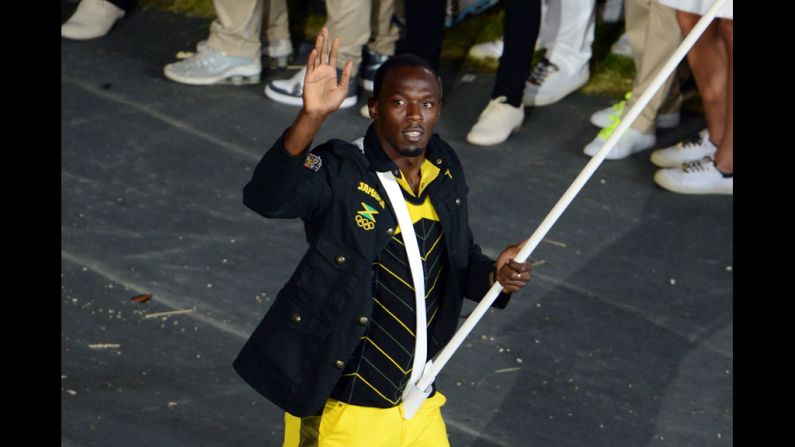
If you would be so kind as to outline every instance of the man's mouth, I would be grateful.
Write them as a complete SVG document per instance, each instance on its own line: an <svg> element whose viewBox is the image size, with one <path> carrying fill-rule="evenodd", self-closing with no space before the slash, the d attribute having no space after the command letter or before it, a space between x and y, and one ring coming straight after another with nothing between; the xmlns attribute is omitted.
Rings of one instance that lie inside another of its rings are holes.
<svg viewBox="0 0 795 447"><path fill-rule="evenodd" d="M410 141L420 141L424 134L424 130L420 128L411 128L406 130L402 131L402 135Z"/></svg>

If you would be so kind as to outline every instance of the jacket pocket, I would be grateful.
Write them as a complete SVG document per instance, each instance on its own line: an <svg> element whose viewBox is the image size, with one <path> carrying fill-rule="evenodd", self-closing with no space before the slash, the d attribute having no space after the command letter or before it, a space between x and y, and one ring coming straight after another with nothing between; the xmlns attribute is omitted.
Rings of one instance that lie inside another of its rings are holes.
<svg viewBox="0 0 795 447"><path fill-rule="evenodd" d="M358 295L352 289L353 285L358 283L357 278L361 276L368 277L370 268L361 256L353 250L327 238L322 237L310 249L303 261L295 279L296 295L299 305L304 306L320 321L330 324L343 307L346 299L353 295Z"/></svg>
<svg viewBox="0 0 795 447"><path fill-rule="evenodd" d="M297 390L317 356L330 331L330 325L318 318L314 312L292 294L286 292L283 296L279 296L271 309L260 324L254 337L260 350L262 365L258 369L287 388Z"/></svg>

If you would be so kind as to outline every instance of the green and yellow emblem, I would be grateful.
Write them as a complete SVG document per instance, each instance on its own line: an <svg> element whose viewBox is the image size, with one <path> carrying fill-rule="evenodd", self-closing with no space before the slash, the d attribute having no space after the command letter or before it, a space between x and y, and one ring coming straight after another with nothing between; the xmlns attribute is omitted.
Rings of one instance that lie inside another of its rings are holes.
<svg viewBox="0 0 795 447"><path fill-rule="evenodd" d="M355 217L356 224L360 227L368 231L374 229L376 221L374 215L379 213L376 209L361 201L361 203L363 210L358 211Z"/></svg>

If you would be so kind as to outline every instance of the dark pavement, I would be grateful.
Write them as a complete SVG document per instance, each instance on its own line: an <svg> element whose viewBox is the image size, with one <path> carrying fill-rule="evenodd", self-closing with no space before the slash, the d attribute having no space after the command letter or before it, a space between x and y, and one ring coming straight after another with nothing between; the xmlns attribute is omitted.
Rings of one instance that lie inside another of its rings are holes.
<svg viewBox="0 0 795 447"><path fill-rule="evenodd" d="M279 446L282 434L282 412L241 381L230 364L306 248L301 221L265 220L242 206L242 190L256 163L298 111L263 97L263 86L186 87L163 78L162 67L207 35L209 21L149 10L136 10L104 38L86 42L63 41L61 78L62 200L62 398L62 446ZM443 410L452 446L667 446L690 447L729 446L733 443L733 202L732 196L685 196L664 191L652 182L653 168L645 151L625 160L605 162L532 255L538 262L532 282L502 311L489 312L436 381L449 400ZM476 240L490 256L531 234L588 160L581 151L598 130L589 123L589 114L611 103L609 98L573 94L554 105L528 111L522 130L500 146L485 148L466 144L465 135L488 100L493 74L450 72L444 114L436 130L459 152L470 187L470 216ZM315 143L336 137L352 140L363 135L368 123L354 106L330 117ZM704 117L688 115L680 128L657 135L661 147L700 130ZM130 297L152 292L149 303L131 302Z"/></svg>

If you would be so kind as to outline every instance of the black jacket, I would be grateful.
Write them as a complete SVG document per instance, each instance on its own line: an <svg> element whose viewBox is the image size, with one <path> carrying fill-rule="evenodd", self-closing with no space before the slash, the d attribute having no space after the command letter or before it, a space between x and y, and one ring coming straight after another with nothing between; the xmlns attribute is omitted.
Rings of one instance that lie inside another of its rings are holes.
<svg viewBox="0 0 795 447"><path fill-rule="evenodd" d="M398 222L375 172L390 170L399 175L396 165L383 153L371 125L364 139L364 154L355 144L335 139L317 147L305 156L292 157L283 149L283 135L262 158L244 189L244 204L265 217L302 218L310 247L266 314L234 361L234 368L249 385L284 410L296 416L316 415L322 408L363 334L372 309L372 264L387 244ZM427 145L425 157L440 168L440 176L428 186L431 201L439 217L445 236L450 269L437 322L428 337L428 358L432 358L451 338L457 326L463 297L480 300L492 284L495 262L484 255L473 241L467 215L467 186L459 160L450 146L434 134ZM364 209L363 202L377 210L374 228L357 225L357 212ZM492 306L500 308L506 307L510 294L501 294Z"/></svg>

